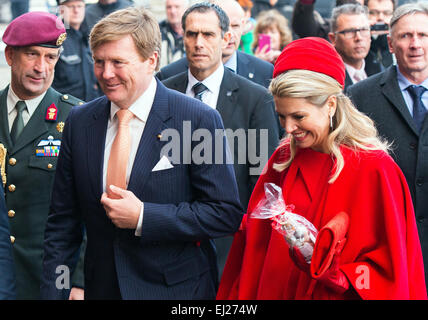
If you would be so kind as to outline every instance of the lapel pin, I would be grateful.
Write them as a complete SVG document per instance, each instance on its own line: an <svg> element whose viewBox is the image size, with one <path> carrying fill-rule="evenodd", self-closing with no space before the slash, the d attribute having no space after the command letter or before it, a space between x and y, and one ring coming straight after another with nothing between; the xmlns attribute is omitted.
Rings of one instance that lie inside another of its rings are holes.
<svg viewBox="0 0 428 320"><path fill-rule="evenodd" d="M229 97L232 95L232 91L227 91L226 95Z"/></svg>
<svg viewBox="0 0 428 320"><path fill-rule="evenodd" d="M157 137L159 140L163 137L162 136L161 134L158 134Z"/></svg>
<svg viewBox="0 0 428 320"><path fill-rule="evenodd" d="M251 79L255 76L254 75L253 73L249 73L248 77Z"/></svg>
<svg viewBox="0 0 428 320"><path fill-rule="evenodd" d="M57 131L60 133L62 133L64 128L65 123L63 122L59 122L56 127Z"/></svg>

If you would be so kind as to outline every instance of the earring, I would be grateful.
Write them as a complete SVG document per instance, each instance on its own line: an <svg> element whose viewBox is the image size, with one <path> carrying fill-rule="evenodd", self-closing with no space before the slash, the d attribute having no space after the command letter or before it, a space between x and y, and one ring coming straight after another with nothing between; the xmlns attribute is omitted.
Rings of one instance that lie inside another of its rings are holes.
<svg viewBox="0 0 428 320"><path fill-rule="evenodd" d="M330 128L333 129L333 118L332 120L333 116L332 114L328 115L330 116Z"/></svg>

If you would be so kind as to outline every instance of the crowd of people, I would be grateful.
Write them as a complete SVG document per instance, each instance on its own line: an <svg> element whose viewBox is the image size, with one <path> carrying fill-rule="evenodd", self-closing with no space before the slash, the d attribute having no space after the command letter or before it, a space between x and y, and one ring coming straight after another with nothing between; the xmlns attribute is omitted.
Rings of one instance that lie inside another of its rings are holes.
<svg viewBox="0 0 428 320"><path fill-rule="evenodd" d="M0 170L2 181L0 204L0 299L360 299L427 299L428 241L428 166L425 136L428 132L428 4L424 2L398 4L395 0L337 0L328 18L315 11L317 0L217 0L209 1L165 0L166 19L158 22L149 9L137 7L129 0L101 0L87 6L84 0L57 0L59 16L44 12L29 12L16 15L4 32L5 58L11 70L11 83L0 92Z"/></svg>

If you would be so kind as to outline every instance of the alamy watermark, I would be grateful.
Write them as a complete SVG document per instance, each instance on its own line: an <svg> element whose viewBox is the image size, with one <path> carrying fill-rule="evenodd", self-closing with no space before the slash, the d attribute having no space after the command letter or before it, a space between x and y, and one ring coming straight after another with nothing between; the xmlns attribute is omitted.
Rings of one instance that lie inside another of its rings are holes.
<svg viewBox="0 0 428 320"><path fill-rule="evenodd" d="M160 154L160 158L165 156L174 164L250 164L249 175L260 175L269 158L268 149L269 142L268 133L268 129L238 129L234 130L230 129L215 129L214 133L204 128L200 128L192 131L191 125L191 121L184 121L182 131L170 128L163 130L159 136L161 141L168 141L162 148Z"/></svg>

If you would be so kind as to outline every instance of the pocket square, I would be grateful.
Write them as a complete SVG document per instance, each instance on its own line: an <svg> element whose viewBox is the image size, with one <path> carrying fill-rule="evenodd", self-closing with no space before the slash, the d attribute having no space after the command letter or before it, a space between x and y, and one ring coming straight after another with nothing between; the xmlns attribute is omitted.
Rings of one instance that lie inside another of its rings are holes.
<svg viewBox="0 0 428 320"><path fill-rule="evenodd" d="M173 168L173 166L170 162L166 156L162 156L162 157L152 170L152 172L157 171L165 170L168 169Z"/></svg>

